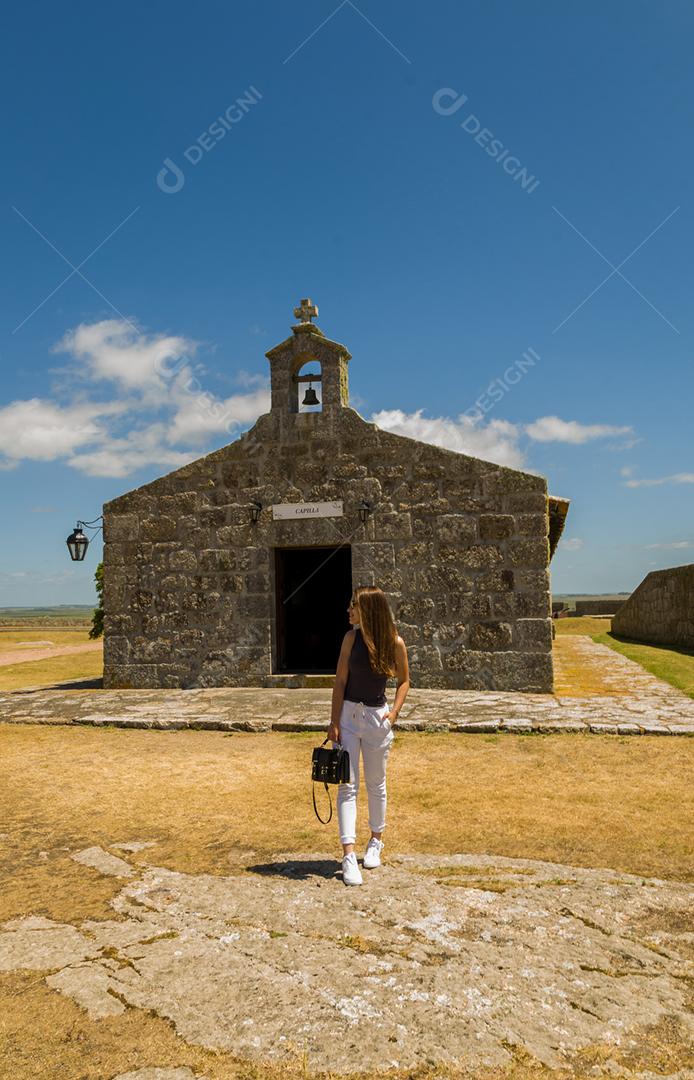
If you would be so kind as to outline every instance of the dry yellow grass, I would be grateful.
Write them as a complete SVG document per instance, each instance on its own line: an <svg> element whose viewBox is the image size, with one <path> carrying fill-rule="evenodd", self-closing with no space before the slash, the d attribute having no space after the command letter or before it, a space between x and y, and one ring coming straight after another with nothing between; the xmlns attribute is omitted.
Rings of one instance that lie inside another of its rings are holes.
<svg viewBox="0 0 694 1080"><path fill-rule="evenodd" d="M0 817L6 838L0 920L33 913L68 922L113 917L108 902L122 884L85 870L68 856L82 847L138 839L155 839L157 845L131 858L182 871L224 875L283 850L340 852L335 819L325 828L314 817L310 799L310 755L319 735L282 733L256 735L193 731L169 732L0 725ZM498 853L691 880L691 771L694 741L652 737L427 735L399 733L389 764L389 819L386 851ZM94 1023L72 1002L46 987L40 972L0 976L0 1074L16 1080L31 1077L97 1080L146 1065L187 1066L213 1080L291 1080L309 1075L297 1046L296 1067L260 1067L183 1043L167 1020L136 1010ZM420 1080L473 1077L477 1080L555 1080L582 1075L616 1049L595 1047L578 1056L575 1070L552 1074L520 1055L512 1068L471 1071L427 1068L382 1074ZM642 1061L671 1071L686 1063L679 1032L665 1021L649 1033ZM359 842L368 836L364 791L360 793ZM273 783L265 781L268 760L273 762Z"/></svg>
<svg viewBox="0 0 694 1080"><path fill-rule="evenodd" d="M10 691L33 687L47 687L70 680L83 679L97 679L103 676L103 653L100 649L93 652L88 652L0 666L0 691Z"/></svg>
<svg viewBox="0 0 694 1080"><path fill-rule="evenodd" d="M33 686L45 686L76 679L97 679L103 675L103 652L101 648L89 652L31 660L32 652L41 648L38 642L52 642L56 650L63 646L94 645L94 641L88 637L89 626L74 628L44 626L24 628L0 629L0 658L13 654L19 662L0 665L0 691L11 691ZM32 642L34 647L21 644Z"/></svg>
<svg viewBox="0 0 694 1080"><path fill-rule="evenodd" d="M93 640L88 637L88 627L78 628L69 628L44 626L37 628L26 628L0 629L0 656L9 651L15 651L20 644L31 642L33 646L40 642L51 642L56 648L65 645L85 644ZM27 655L31 656L31 646L25 649Z"/></svg>
<svg viewBox="0 0 694 1080"><path fill-rule="evenodd" d="M158 843L140 857L182 872L224 874L252 859L285 850L340 852L335 818L328 828L318 822L311 807L310 756L321 735L308 733L234 734L195 731L167 732L3 724L0 728L0 813L7 844L0 918L33 910L57 919L74 917L85 899L85 873L64 851L134 839L152 839ZM642 736L408 734L398 733L389 768L389 820L386 851L487 852L687 880L692 876L691 829L693 740ZM113 882L103 881L90 900L90 913L104 915ZM368 838L364 788L360 791L359 840ZM269 761L273 761L271 784L266 780Z"/></svg>
<svg viewBox="0 0 694 1080"><path fill-rule="evenodd" d="M558 619L553 620L557 636L576 634L589 636L607 632L611 629L611 618L587 616Z"/></svg>

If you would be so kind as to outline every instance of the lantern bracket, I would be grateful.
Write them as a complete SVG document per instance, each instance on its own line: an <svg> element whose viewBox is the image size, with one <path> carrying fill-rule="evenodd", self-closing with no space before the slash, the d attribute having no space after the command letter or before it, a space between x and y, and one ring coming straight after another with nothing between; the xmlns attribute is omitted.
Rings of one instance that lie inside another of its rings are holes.
<svg viewBox="0 0 694 1080"><path fill-rule="evenodd" d="M101 521L103 523L103 516L101 515L95 519L88 521L78 520L77 525L81 527L85 527L94 529L96 531L103 530L103 524L98 525L94 524L98 521Z"/></svg>

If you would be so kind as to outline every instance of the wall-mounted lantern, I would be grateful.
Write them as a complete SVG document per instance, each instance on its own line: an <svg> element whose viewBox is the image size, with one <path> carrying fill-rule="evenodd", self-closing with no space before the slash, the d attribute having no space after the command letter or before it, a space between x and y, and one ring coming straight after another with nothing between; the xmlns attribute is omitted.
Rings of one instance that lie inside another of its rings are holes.
<svg viewBox="0 0 694 1080"><path fill-rule="evenodd" d="M362 524L366 522L373 509L373 504L365 500L363 500L359 507L359 513Z"/></svg>
<svg viewBox="0 0 694 1080"><path fill-rule="evenodd" d="M257 523L259 519L262 508L262 503L258 501L254 501L251 505L251 523Z"/></svg>
<svg viewBox="0 0 694 1080"><path fill-rule="evenodd" d="M75 528L66 541L72 561L83 561L86 555L90 540L83 532L82 527L93 529L96 532L103 528L103 525L96 525L97 520L103 522L103 515L90 522L80 521L78 520Z"/></svg>

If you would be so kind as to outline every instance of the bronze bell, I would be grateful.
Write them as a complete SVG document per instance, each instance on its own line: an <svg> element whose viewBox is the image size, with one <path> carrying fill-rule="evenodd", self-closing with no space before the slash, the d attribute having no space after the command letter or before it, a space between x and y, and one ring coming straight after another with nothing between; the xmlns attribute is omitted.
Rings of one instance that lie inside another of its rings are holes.
<svg viewBox="0 0 694 1080"><path fill-rule="evenodd" d="M302 404L305 405L317 405L320 403L315 391L309 383L309 387L306 392Z"/></svg>

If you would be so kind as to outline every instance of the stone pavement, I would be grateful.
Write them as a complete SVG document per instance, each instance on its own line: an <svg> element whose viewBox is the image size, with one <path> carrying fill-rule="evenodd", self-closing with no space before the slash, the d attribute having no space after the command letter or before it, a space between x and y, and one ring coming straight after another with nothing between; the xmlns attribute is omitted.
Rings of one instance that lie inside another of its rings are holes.
<svg viewBox="0 0 694 1080"><path fill-rule="evenodd" d="M578 637L572 646L587 669L598 666L607 692L588 697L512 692L411 689L397 723L399 731L486 732L585 732L619 734L694 734L694 701L607 646L597 644L587 637ZM180 690L43 689L0 692L0 721L20 723L109 725L165 729L206 728L233 731L328 731L331 689L241 688L212 688ZM388 688L388 699L392 704L393 690Z"/></svg>
<svg viewBox="0 0 694 1080"><path fill-rule="evenodd" d="M413 1069L427 1063L459 1063L471 1067L512 1064L516 1047L553 1069L565 1066L584 1048L600 1044L638 1059L648 1042L648 1027L666 1019L676 1024L683 1046L694 1036L694 1019L686 1006L693 976L691 885L617 872L491 855L400 855L365 873L362 887L344 887L336 860L328 854L283 853L265 864L251 861L229 877L174 872L129 855L148 846L141 840L73 852L82 874L118 877L123 885L111 900L113 919L74 918L72 924L32 915L15 918L0 927L0 971L39 970L48 986L80 1005L95 1023L133 1009L148 1010L170 1021L186 1044L228 1051L241 1058L282 1064L306 1053L308 1068L341 1074L379 1068ZM125 1076L183 1080L188 1070L147 1070ZM614 1065L612 1075L644 1076Z"/></svg>

